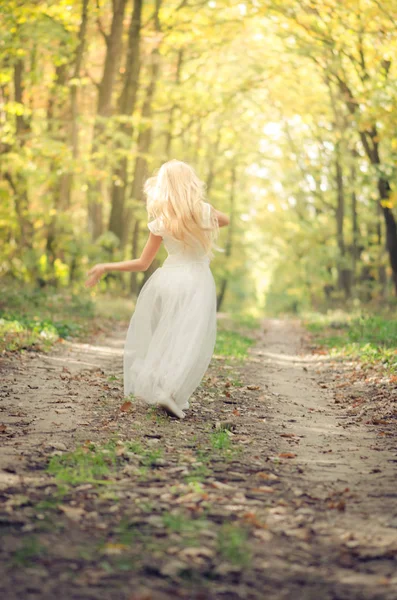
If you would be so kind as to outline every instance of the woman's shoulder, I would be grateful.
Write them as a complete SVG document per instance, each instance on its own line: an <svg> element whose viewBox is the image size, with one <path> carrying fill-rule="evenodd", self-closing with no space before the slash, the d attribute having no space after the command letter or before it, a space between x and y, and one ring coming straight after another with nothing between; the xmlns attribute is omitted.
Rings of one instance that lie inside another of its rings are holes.
<svg viewBox="0 0 397 600"><path fill-rule="evenodd" d="M148 223L148 227L149 231L155 235L159 236L163 236L164 234L164 226L163 222L161 218L157 218L152 221Z"/></svg>

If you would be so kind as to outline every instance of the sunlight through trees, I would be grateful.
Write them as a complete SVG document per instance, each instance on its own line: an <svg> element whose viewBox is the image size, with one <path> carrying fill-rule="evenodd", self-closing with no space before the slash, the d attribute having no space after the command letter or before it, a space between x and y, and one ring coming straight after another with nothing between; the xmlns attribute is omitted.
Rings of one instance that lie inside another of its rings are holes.
<svg viewBox="0 0 397 600"><path fill-rule="evenodd" d="M395 221L397 134L396 86L397 6L393 0L252 0L241 2L230 0L98 0L21 2L10 0L0 6L0 145L2 178L0 184L1 274L6 280L78 289L88 265L95 261L135 257L146 240L146 213L142 189L145 178L170 157L189 161L206 182L209 201L232 216L230 231L224 233L213 265L220 307L230 310L299 310L307 306L321 307L352 299L364 302L392 297L397 290L397 230ZM137 294L149 273L137 276L109 276L101 285L109 291Z"/></svg>

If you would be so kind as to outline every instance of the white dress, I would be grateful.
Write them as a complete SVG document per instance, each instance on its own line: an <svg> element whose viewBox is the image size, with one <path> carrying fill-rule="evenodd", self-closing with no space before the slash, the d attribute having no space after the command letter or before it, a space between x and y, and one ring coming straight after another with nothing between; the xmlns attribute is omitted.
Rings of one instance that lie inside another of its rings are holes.
<svg viewBox="0 0 397 600"><path fill-rule="evenodd" d="M124 389L125 395L133 394L151 404L163 404L170 399L182 410L189 407L189 398L200 383L212 357L216 336L216 299L215 284L209 265L210 259L198 242L189 247L169 235L164 229L160 220L157 219L148 224L149 230L156 235L162 236L168 255L161 268L157 269L141 290L128 330L124 352ZM203 226L209 226L211 206L203 202Z"/></svg>

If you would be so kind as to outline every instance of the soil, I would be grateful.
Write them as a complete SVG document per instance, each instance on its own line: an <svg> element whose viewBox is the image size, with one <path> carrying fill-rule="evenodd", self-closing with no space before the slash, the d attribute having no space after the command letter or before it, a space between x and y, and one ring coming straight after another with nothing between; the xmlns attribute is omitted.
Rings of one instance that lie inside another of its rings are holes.
<svg viewBox="0 0 397 600"><path fill-rule="evenodd" d="M391 600L397 598L397 464L395 414L396 388L375 387L357 363L336 361L314 349L298 322L268 319L257 336L257 343L244 363L215 357L184 421L178 421L139 402L126 402L122 395L121 366L124 328L86 343L66 342L49 354L27 353L4 358L1 376L0 433L2 445L0 461L0 576L5 600L80 600L257 599L282 600ZM48 464L81 446L90 457L94 448L105 448L113 440L107 471L101 478L65 483L48 473Z"/></svg>

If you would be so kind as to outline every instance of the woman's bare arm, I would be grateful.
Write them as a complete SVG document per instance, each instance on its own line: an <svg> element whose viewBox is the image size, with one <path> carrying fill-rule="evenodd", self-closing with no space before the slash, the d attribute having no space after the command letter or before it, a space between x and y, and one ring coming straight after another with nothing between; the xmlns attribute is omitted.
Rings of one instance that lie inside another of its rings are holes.
<svg viewBox="0 0 397 600"><path fill-rule="evenodd" d="M135 272L146 271L152 263L160 247L162 241L161 237L150 233L149 237L140 257L137 259L112 263L103 263L95 265L88 273L88 277L85 283L86 287L93 287L105 273L112 271L127 272Z"/></svg>
<svg viewBox="0 0 397 600"><path fill-rule="evenodd" d="M216 217L218 221L218 225L219 227L223 227L229 225L230 221L230 220L229 216L224 213L220 211L219 211L213 207L212 207L214 211Z"/></svg>

